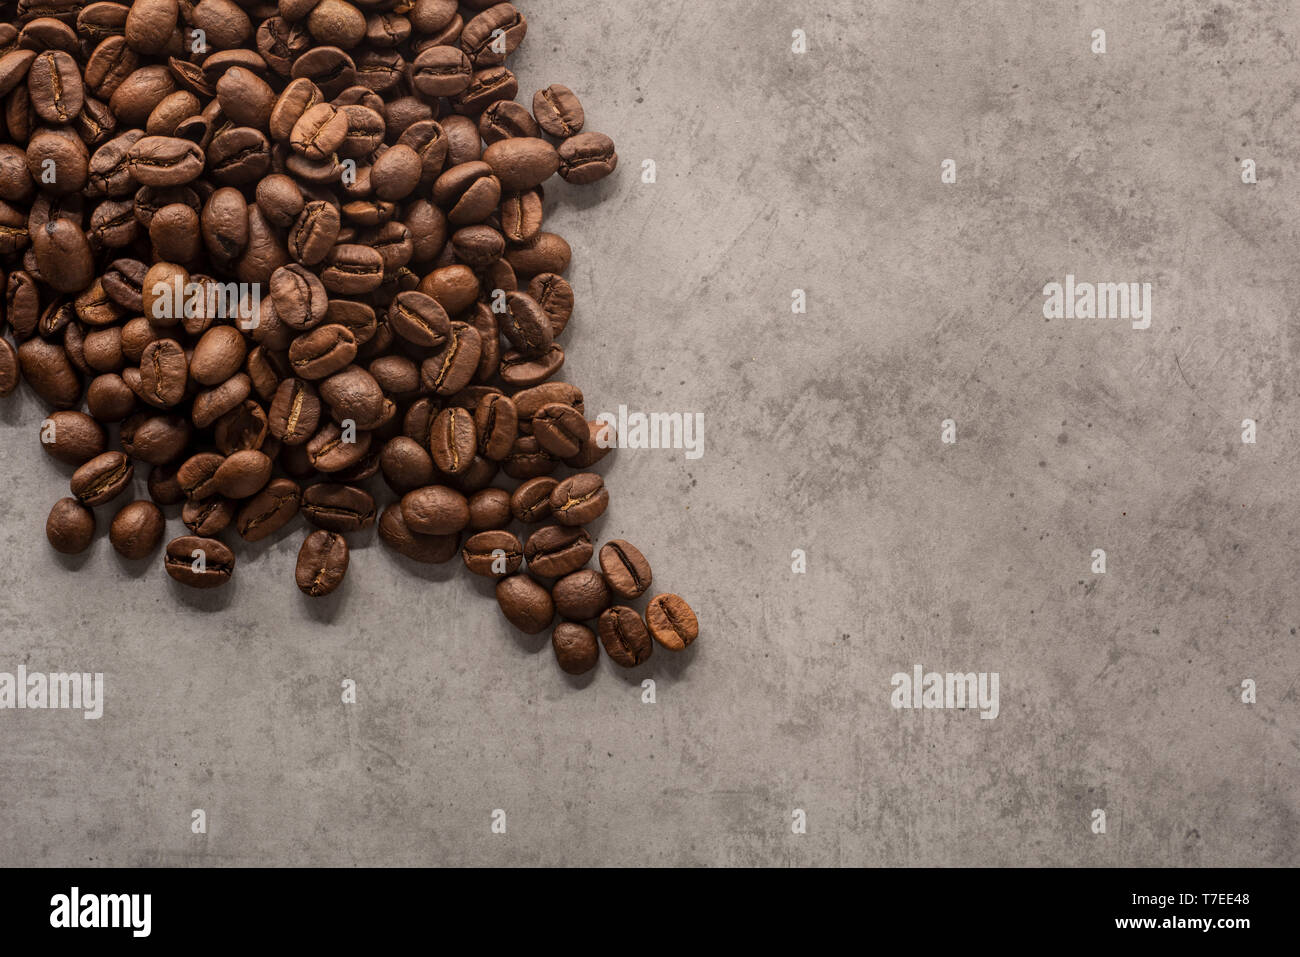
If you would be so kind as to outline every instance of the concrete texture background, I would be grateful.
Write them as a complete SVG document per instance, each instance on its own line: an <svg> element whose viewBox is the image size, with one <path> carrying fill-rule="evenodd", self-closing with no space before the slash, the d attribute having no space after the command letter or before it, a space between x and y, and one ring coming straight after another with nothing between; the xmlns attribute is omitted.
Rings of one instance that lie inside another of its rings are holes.
<svg viewBox="0 0 1300 957"><path fill-rule="evenodd" d="M1 669L106 671L106 715L97 723L68 712L0 712L0 861L6 864L321 865L1280 865L1300 863L1297 676L1297 295L1300 18L1289 3L909 2L664 1L650 5L535 0L517 68L523 92L564 81L584 98L590 124L618 141L619 175L588 190L548 186L549 224L573 243L578 313L566 336L566 378L583 386L590 410L704 411L706 455L623 450L605 470L614 501L598 532L641 544L661 589L681 592L699 612L703 635L692 650L625 672L604 659L588 680L562 675L545 640L520 640L459 564L420 570L361 538L340 594L310 603L291 581L302 525L274 544L241 548L236 582L216 596L185 593L153 561L123 563L102 536L83 558L61 560L43 541L43 522L68 477L36 444L42 408L25 388L0 409ZM1154 282L1154 320L1145 333L1113 320L1044 321L1041 288L1070 272L1085 280ZM891 710L889 677L918 663L931 670L1000 672L1001 716ZM359 682L359 704L339 703L343 678ZM209 834L190 834L191 809L206 809ZM792 289L808 290L808 315L791 315ZM1108 574L1090 573L1091 549L1107 549ZM1245 417L1259 420L1258 445L1240 443ZM1092 809L1107 810L1108 834L1089 832ZM1109 53L1089 52L1092 29L1106 29ZM1258 185L1240 183L1244 157L1259 164ZM1242 679L1258 682L1258 704L1239 702ZM958 183L940 185L942 159L957 161ZM808 54L790 53L793 29L808 31ZM939 442L943 418L958 423L957 445ZM807 574L791 574L791 550L807 550ZM807 834L791 834L792 809L807 811ZM644 678L657 681L657 704L640 703ZM491 834L490 814L507 811L507 834ZM658 182L640 183L642 160L657 162Z"/></svg>

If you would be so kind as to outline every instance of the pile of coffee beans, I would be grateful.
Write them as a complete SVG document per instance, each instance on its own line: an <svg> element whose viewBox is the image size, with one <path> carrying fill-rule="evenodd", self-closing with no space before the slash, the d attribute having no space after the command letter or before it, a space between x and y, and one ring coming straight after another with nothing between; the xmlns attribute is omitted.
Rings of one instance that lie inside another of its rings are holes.
<svg viewBox="0 0 1300 957"><path fill-rule="evenodd" d="M24 380L54 410L40 425L43 449L76 470L46 523L49 542L62 553L86 550L96 530L95 510L130 490L137 466L147 467L148 499L125 503L110 520L110 544L129 560L153 555L165 539L165 508L177 507L188 532L163 547L163 569L182 585L208 589L229 582L238 560L222 533L252 542L277 534L300 512L315 529L301 545L294 579L304 595L325 596L337 589L349 567L348 535L374 526L385 544L415 562L441 563L460 555L469 571L496 579L499 605L510 623L533 635L555 626L552 645L563 670L580 674L596 664L599 642L616 663L631 667L647 659L655 643L680 651L699 634L695 615L681 597L658 594L642 614L631 606L652 583L647 559L626 541L596 547L584 526L605 512L610 497L594 466L615 442L609 427L587 419L581 390L555 378L566 358L560 340L574 310L569 243L543 228L543 183L554 174L587 185L613 173L618 158L610 137L587 129L582 103L565 85L550 85L524 106L507 60L526 36L528 21L512 4L480 0L137 0L133 3L25 0L0 5L0 257L6 322L17 347L0 337L0 395ZM397 499L381 508L372 493L377 475Z"/></svg>

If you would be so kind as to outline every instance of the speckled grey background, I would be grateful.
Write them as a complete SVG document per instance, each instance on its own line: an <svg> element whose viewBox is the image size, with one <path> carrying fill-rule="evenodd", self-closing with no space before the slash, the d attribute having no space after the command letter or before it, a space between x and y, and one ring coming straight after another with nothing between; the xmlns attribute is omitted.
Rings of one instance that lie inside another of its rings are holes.
<svg viewBox="0 0 1300 957"><path fill-rule="evenodd" d="M517 68L524 91L563 81L584 97L590 125L617 138L619 175L589 190L547 186L550 224L573 242L578 313L566 336L567 378L584 386L590 410L704 411L706 455L624 450L605 469L615 502L598 529L642 544L661 588L682 592L699 612L703 635L691 651L624 672L605 659L588 679L565 678L543 639L520 640L458 564L420 570L361 538L341 594L312 604L295 590L291 572L303 525L275 544L241 548L237 580L219 595L189 595L162 575L160 561L123 563L102 537L85 557L60 560L43 541L44 515L68 478L37 446L40 405L25 388L0 410L0 669L106 671L107 711L98 723L63 712L0 712L0 862L7 864L510 864L1235 865L1300 863L1297 704L1297 296L1300 17L1290 3L756 2L534 2ZM1041 288L1065 277L1154 283L1154 322L1144 333L1110 320L1044 321ZM889 677L918 663L942 671L998 671L1001 715L891 710ZM342 679L358 681L359 704L340 704ZM190 834L191 809L207 811L209 834ZM1258 445L1240 443L1245 417L1259 420ZM808 291L808 315L791 315L792 289ZM1108 551L1108 574L1090 573L1092 548ZM1257 161L1259 184L1242 185L1239 162ZM1240 703L1242 679L1258 681L1258 704ZM957 161L958 183L939 184L942 159ZM1089 52L1092 29L1106 29L1109 53ZM1092 809L1107 810L1107 834L1089 832ZM791 54L793 29L808 31L809 53ZM957 445L939 442L943 419L957 421ZM807 811L807 834L791 834L792 809ZM807 550L807 574L791 574L792 550ZM657 681L657 704L641 703L643 679ZM505 809L507 834L491 834L490 814ZM643 159L656 161L657 183L640 182Z"/></svg>

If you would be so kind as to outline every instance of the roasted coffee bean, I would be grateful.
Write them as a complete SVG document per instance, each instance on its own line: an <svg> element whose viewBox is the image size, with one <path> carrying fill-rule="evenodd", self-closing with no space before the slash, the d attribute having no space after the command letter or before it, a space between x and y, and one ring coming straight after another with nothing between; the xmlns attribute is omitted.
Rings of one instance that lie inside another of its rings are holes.
<svg viewBox="0 0 1300 957"><path fill-rule="evenodd" d="M268 456L258 450L243 450L226 457L213 475L212 484L214 491L231 499L243 499L251 497L263 488L270 479L272 464Z"/></svg>
<svg viewBox="0 0 1300 957"><path fill-rule="evenodd" d="M86 235L76 223L59 217L51 220L31 233L32 247L40 274L40 279L59 292L78 293L85 289L94 278L94 258Z"/></svg>
<svg viewBox="0 0 1300 957"><path fill-rule="evenodd" d="M568 528L554 525L544 527L533 533L525 543L525 557L528 563L529 571L536 575L551 578L558 578L582 568L593 555L593 544L589 534L583 528Z"/></svg>
<svg viewBox="0 0 1300 957"><path fill-rule="evenodd" d="M552 589L552 597L558 614L562 617L578 621L595 619L611 602L610 590L601 574L592 569L580 569L557 580Z"/></svg>
<svg viewBox="0 0 1300 957"><path fill-rule="evenodd" d="M322 483L310 486L303 491L301 509L304 516L308 521L320 528L340 533L361 531L373 524L376 516L376 505L372 496L362 489L343 484Z"/></svg>
<svg viewBox="0 0 1300 957"><path fill-rule="evenodd" d="M325 324L294 339L289 349L289 360L295 374L304 379L313 380L324 379L347 367L357 355L357 346L354 335L347 327L334 324Z"/></svg>
<svg viewBox="0 0 1300 957"><path fill-rule="evenodd" d="M324 425L306 444L307 458L311 465L318 471L326 473L338 472L356 465L368 453L371 441L371 433L367 431L355 432L354 441L345 441L345 435L342 429L332 421Z"/></svg>
<svg viewBox="0 0 1300 957"><path fill-rule="evenodd" d="M448 475L461 475L470 468L476 452L477 438L473 417L465 410L454 407L441 411L435 419L430 431L430 451L437 469Z"/></svg>
<svg viewBox="0 0 1300 957"><path fill-rule="evenodd" d="M417 562L429 564L439 564L447 562L457 554L459 543L458 534L436 535L424 535L413 531L407 527L400 507L395 503L385 507L378 522L378 533L381 540L400 554Z"/></svg>
<svg viewBox="0 0 1300 957"><path fill-rule="evenodd" d="M218 469L224 461L224 456L214 453L201 452L191 456L180 465L177 475L177 480L187 500L194 501L202 500L216 493L214 478Z"/></svg>
<svg viewBox="0 0 1300 957"><path fill-rule="evenodd" d="M28 94L32 107L40 118L50 124L60 125L72 122L81 111L84 104L84 91L81 73L74 57L64 50L52 50L46 49L35 57L28 70L27 79Z"/></svg>
<svg viewBox="0 0 1300 957"><path fill-rule="evenodd" d="M537 634L547 629L554 619L555 611L550 593L541 585L525 574L515 574L499 581L496 587L496 598L502 611L511 624L526 634Z"/></svg>
<svg viewBox="0 0 1300 957"><path fill-rule="evenodd" d="M518 414L521 434L532 435L532 419L541 408L552 403L560 403L571 406L581 413L585 410L583 394L580 389L570 383L558 382L550 382L524 389L514 394L513 398Z"/></svg>
<svg viewBox="0 0 1300 957"><path fill-rule="evenodd" d="M527 292L544 310L551 322L553 337L558 337L568 324L574 308L574 297L571 285L563 277L550 273L544 273L533 277L529 284Z"/></svg>
<svg viewBox="0 0 1300 957"><path fill-rule="evenodd" d="M556 470L559 464L557 460L539 446L535 437L522 435L517 440L502 464L503 471L512 478L521 480L548 475Z"/></svg>
<svg viewBox="0 0 1300 957"><path fill-rule="evenodd" d="M103 428L91 417L79 411L64 410L51 413L40 425L41 446L47 454L60 461L72 465L79 466L105 452L107 439Z"/></svg>
<svg viewBox="0 0 1300 957"><path fill-rule="evenodd" d="M527 244L509 248L504 257L519 277L530 277L543 273L561 274L566 271L571 260L571 247L563 238L554 233L543 231Z"/></svg>
<svg viewBox="0 0 1300 957"><path fill-rule="evenodd" d="M510 502L512 512L517 521L527 524L534 524L545 520L551 516L552 512L551 496L558 484L557 480L548 476L540 476L523 481L512 494Z"/></svg>
<svg viewBox="0 0 1300 957"><path fill-rule="evenodd" d="M238 506L232 500L219 496L214 496L198 501L188 501L183 505L181 514L182 522L192 534L205 537L214 537L227 528L235 518Z"/></svg>
<svg viewBox="0 0 1300 957"><path fill-rule="evenodd" d="M189 374L188 362L184 348L175 339L162 339L150 343L143 351L140 362L141 396L150 402L161 407L175 406L184 398Z"/></svg>
<svg viewBox="0 0 1300 957"><path fill-rule="evenodd" d="M451 332L451 323L444 309L434 298L419 291L404 291L396 296L388 313L388 323L393 332L405 340L421 348L440 349L447 345Z"/></svg>
<svg viewBox="0 0 1300 957"><path fill-rule="evenodd" d="M170 541L165 550L164 567L169 576L185 586L204 589L217 587L229 581L233 573L235 565L235 554L225 545L216 539L193 536L183 536Z"/></svg>
<svg viewBox="0 0 1300 957"><path fill-rule="evenodd" d="M433 46L425 49L416 57L411 66L411 84L420 94L431 97L454 96L463 92L470 84L473 73L473 64L463 51L451 46Z"/></svg>
<svg viewBox="0 0 1300 957"><path fill-rule="evenodd" d="M601 613L598 622L598 634L607 654L615 663L628 668L641 664L648 659L653 651L653 644L645 624L635 609L625 605L616 605Z"/></svg>
<svg viewBox="0 0 1300 957"><path fill-rule="evenodd" d="M484 150L483 160L492 170L505 190L518 192L531 189L541 184L561 167L561 154L545 140L533 137L511 137L491 144Z"/></svg>
<svg viewBox="0 0 1300 957"><path fill-rule="evenodd" d="M215 326L204 333L195 346L190 362L190 374L195 381L203 385L212 386L217 385L234 375L244 365L247 349L246 340L233 326Z"/></svg>
<svg viewBox="0 0 1300 957"><path fill-rule="evenodd" d="M477 68L501 63L522 43L527 31L527 20L511 3L493 3L465 23L460 39L460 47L474 63Z"/></svg>
<svg viewBox="0 0 1300 957"><path fill-rule="evenodd" d="M307 537L300 548L295 575L297 586L305 594L312 597L321 597L332 593L342 582L349 565L349 551L346 541L342 535L325 530L318 530Z"/></svg>
<svg viewBox="0 0 1300 957"><path fill-rule="evenodd" d="M142 185L160 187L175 186L190 183L203 173L206 158L199 144L175 136L145 136L131 145L127 154L132 178Z"/></svg>
<svg viewBox="0 0 1300 957"><path fill-rule="evenodd" d="M568 182L581 185L593 183L611 174L617 166L618 159L613 141L605 134L594 132L584 132L570 137L560 144L557 153L559 161L558 172Z"/></svg>
<svg viewBox="0 0 1300 957"><path fill-rule="evenodd" d="M78 501L87 506L98 506L112 500L129 486L134 473L134 468L129 459L121 452L112 451L103 453L86 462L75 471L70 482L71 491Z"/></svg>
<svg viewBox="0 0 1300 957"><path fill-rule="evenodd" d="M491 144L507 138L525 137L540 138L542 134L541 128L525 106L510 100L499 100L485 109L479 119L478 125L480 133L485 142Z"/></svg>
<svg viewBox="0 0 1300 957"><path fill-rule="evenodd" d="M329 407L336 421L342 423L346 420L351 420L357 429L366 430L377 428L396 411L391 402L386 399L377 381L363 368L353 365L328 377L320 385L320 397Z"/></svg>
<svg viewBox="0 0 1300 957"><path fill-rule="evenodd" d="M383 281L383 260L379 253L370 247L353 244L340 244L334 246L325 257L319 278L330 293L348 296L362 295L377 290Z"/></svg>
<svg viewBox="0 0 1300 957"><path fill-rule="evenodd" d="M488 577L500 577L515 574L523 564L523 545L515 535L505 530L489 530L472 535L466 541L462 549L462 557L466 566L472 573Z"/></svg>
<svg viewBox="0 0 1300 957"><path fill-rule="evenodd" d="M559 459L567 459L577 454L588 439L588 424L582 414L575 409L561 403L550 403L539 409L532 419L533 433L541 447Z"/></svg>
<svg viewBox="0 0 1300 957"><path fill-rule="evenodd" d="M596 666L599 658L599 648L596 634L589 628L581 624L565 621L556 626L552 633L552 646L558 663L562 670L569 674L578 675L586 673Z"/></svg>
<svg viewBox="0 0 1300 957"><path fill-rule="evenodd" d="M671 651L680 651L691 644L698 636L699 628L695 613L681 597L674 594L660 594L651 600L646 609L646 621L651 636L660 644Z"/></svg>
<svg viewBox="0 0 1300 957"><path fill-rule="evenodd" d="M453 395L467 386L476 372L481 352L481 343L477 332L473 327L461 322L452 322L447 344L438 353L422 362L421 375L424 386L440 396Z"/></svg>
<svg viewBox="0 0 1300 957"><path fill-rule="evenodd" d="M281 383L277 389L268 414L268 427L273 436L289 446L306 444L317 432L320 422L321 405L317 390L308 382L300 379L290 378Z"/></svg>
<svg viewBox="0 0 1300 957"><path fill-rule="evenodd" d="M585 121L585 114L581 103L575 94L566 86L559 84L553 84L535 93L532 103L533 113L539 126L548 134L559 139L567 139L581 132Z"/></svg>
<svg viewBox="0 0 1300 957"><path fill-rule="evenodd" d="M52 547L62 554L78 554L86 550L92 542L95 529L95 520L93 512L75 498L68 497L58 500L50 511L46 524L46 536Z"/></svg>
<svg viewBox="0 0 1300 957"><path fill-rule="evenodd" d="M432 191L432 198L437 205L446 210L447 222L460 226L479 223L486 219L499 204L502 193L502 184L488 164L477 160L450 167L435 180Z"/></svg>
<svg viewBox="0 0 1300 957"><path fill-rule="evenodd" d="M505 395L496 393L488 396L476 407L474 414L474 422L477 435L477 450L479 455L494 461L500 461L506 458L513 446L518 433L518 415L513 401Z"/></svg>
<svg viewBox="0 0 1300 957"><path fill-rule="evenodd" d="M289 523L300 509L301 493L297 484L289 479L273 479L260 492L245 503L236 517L235 525L239 535L245 540L251 542L258 541L274 533Z"/></svg>
<svg viewBox="0 0 1300 957"><path fill-rule="evenodd" d="M380 455L380 468L389 487L400 495L431 483L434 478L434 465L428 452L416 441L406 436L397 436L386 443Z"/></svg>
<svg viewBox="0 0 1300 957"><path fill-rule="evenodd" d="M404 523L411 531L425 535L448 535L458 533L468 525L469 519L468 501L459 491L443 486L429 486L408 493L402 497L401 506Z"/></svg>
<svg viewBox="0 0 1300 957"><path fill-rule="evenodd" d="M472 532L500 529L505 529L513 518L510 503L510 494L503 488L487 488L471 495L468 503L470 515L468 530Z"/></svg>
<svg viewBox="0 0 1300 957"><path fill-rule="evenodd" d="M123 451L131 457L152 465L160 465L179 460L184 454L192 435L190 423L184 416L161 414L154 412L143 412L131 416L122 423L120 430L120 439Z"/></svg>
<svg viewBox="0 0 1300 957"><path fill-rule="evenodd" d="M327 201L312 201L307 203L290 230L288 244L288 249L293 258L304 265L313 266L325 260L332 251L340 230L340 216L337 208Z"/></svg>
<svg viewBox="0 0 1300 957"><path fill-rule="evenodd" d="M636 599L648 589L652 581L651 567L641 552L634 546L623 540L612 540L601 547L599 554L599 564L612 592L619 597L628 600Z"/></svg>
<svg viewBox="0 0 1300 957"><path fill-rule="evenodd" d="M579 473L561 481L552 492L550 500L555 519L562 525L586 525L604 513L608 505L608 493L600 476L594 473Z"/></svg>
<svg viewBox="0 0 1300 957"><path fill-rule="evenodd" d="M517 193L510 193L503 197L500 209L501 231L509 243L522 244L530 242L540 234L544 219L542 198L540 188Z"/></svg>
<svg viewBox="0 0 1300 957"><path fill-rule="evenodd" d="M499 322L501 332L522 355L544 356L553 343L553 333L551 320L539 303L528 294L519 292L510 292L505 295L506 310L501 316Z"/></svg>
<svg viewBox="0 0 1300 957"><path fill-rule="evenodd" d="M513 350L507 352L501 357L500 378L509 385L518 388L526 388L539 385L556 374L563 366L565 359L564 350L557 344L553 344L541 355L530 355Z"/></svg>

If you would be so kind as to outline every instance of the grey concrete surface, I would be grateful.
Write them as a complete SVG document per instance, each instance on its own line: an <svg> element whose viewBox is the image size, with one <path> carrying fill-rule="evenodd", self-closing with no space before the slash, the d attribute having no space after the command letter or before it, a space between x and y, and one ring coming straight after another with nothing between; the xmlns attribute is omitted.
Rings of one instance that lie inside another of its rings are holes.
<svg viewBox="0 0 1300 957"><path fill-rule="evenodd" d="M661 589L681 592L699 612L703 635L690 651L623 672L604 658L589 680L565 678L544 640L520 640L458 564L421 571L362 538L340 595L311 604L291 581L302 524L274 544L241 549L236 581L220 595L186 595L154 561L123 563L102 537L83 558L60 560L43 541L44 516L68 478L37 446L41 406L26 388L0 406L0 668L106 672L104 718L52 711L0 711L0 863L56 865L1292 865L1300 863L1296 430L1300 110L1294 71L1300 19L1290 3L906 2L663 1L651 4L536 1L517 66L523 92L564 81L584 98L590 126L616 137L621 170L598 188L547 187L549 223L573 243L578 313L566 336L566 377L585 388L589 409L704 412L706 454L624 449L604 469L614 497L599 534L642 544ZM1070 273L1082 280L1153 283L1153 323L1143 332L1120 320L1044 320L1042 287ZM919 663L929 670L1000 674L1000 715L892 709L890 677ZM342 679L358 682L358 704L340 703ZM808 314L792 315L791 290L807 290ZM1240 442L1244 418L1258 420L1257 444ZM1258 184L1241 183L1242 159L1257 161ZM208 834L190 833L194 808L206 810ZM1107 54L1089 52L1095 28L1107 30ZM939 182L943 159L956 160L957 183ZM807 31L808 53L792 54L792 30ZM940 442L943 419L956 421L956 445ZM1106 574L1091 573L1094 548L1107 551ZM1241 702L1243 679L1257 682L1257 703ZM1091 832L1093 809L1106 811L1107 833ZM506 811L506 834L491 833L493 810ZM641 703L644 679L656 681L656 704ZM806 551L807 573L792 573L793 550ZM657 182L641 183L643 160L656 162ZM807 833L792 833L794 809L806 812Z"/></svg>

